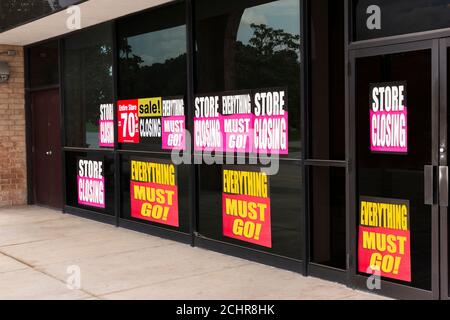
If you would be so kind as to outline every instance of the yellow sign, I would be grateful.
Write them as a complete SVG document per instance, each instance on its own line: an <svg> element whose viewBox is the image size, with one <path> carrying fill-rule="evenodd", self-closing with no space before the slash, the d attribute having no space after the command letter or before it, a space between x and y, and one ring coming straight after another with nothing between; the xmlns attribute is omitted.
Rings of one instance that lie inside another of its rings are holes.
<svg viewBox="0 0 450 320"><path fill-rule="evenodd" d="M161 96L156 98L152 98L140 99L138 100L139 112L139 117L149 118L152 117L162 117L162 100Z"/></svg>

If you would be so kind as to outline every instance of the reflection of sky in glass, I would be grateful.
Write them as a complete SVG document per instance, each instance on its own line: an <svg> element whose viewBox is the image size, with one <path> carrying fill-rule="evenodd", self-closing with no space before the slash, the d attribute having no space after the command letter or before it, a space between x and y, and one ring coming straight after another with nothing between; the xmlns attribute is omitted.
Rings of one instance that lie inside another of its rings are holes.
<svg viewBox="0 0 450 320"><path fill-rule="evenodd" d="M53 10L55 10L59 9L58 6L63 8L74 4L75 3L80 2L80 0L41 0L44 2L48 2L48 3Z"/></svg>
<svg viewBox="0 0 450 320"><path fill-rule="evenodd" d="M59 4L63 7L68 6L74 3L79 2L79 0L59 0Z"/></svg>
<svg viewBox="0 0 450 320"><path fill-rule="evenodd" d="M145 65L150 66L156 63L162 63L171 58L176 58L186 52L186 29L184 25L172 28L158 31L128 38L128 43L132 49L132 54L141 57L144 61L141 66Z"/></svg>
<svg viewBox="0 0 450 320"><path fill-rule="evenodd" d="M265 24L275 29L281 29L294 35L299 35L300 31L299 4L299 0L282 0L246 9L242 18L238 34L238 40L246 44L252 38L253 32L250 26L252 23L259 24Z"/></svg>

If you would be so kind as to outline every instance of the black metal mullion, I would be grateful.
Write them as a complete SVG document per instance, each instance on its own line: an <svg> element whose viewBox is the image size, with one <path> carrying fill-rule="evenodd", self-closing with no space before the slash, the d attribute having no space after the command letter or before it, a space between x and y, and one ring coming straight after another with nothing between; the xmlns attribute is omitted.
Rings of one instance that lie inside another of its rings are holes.
<svg viewBox="0 0 450 320"><path fill-rule="evenodd" d="M66 153L64 149L67 143L66 140L65 116L66 112L65 103L65 89L64 72L64 39L58 40L59 76L60 107L60 123L61 133L60 131L61 139L61 144L62 176L61 174L63 188L62 193L62 211L65 212L65 208L67 200L67 193L66 164Z"/></svg>
<svg viewBox="0 0 450 320"><path fill-rule="evenodd" d="M301 43L301 61L302 59L300 74L300 96L302 97L300 106L301 110L302 138L304 149L303 147L303 160L308 156L309 140L309 121L308 108L310 99L309 76L310 72L309 53L309 47L307 44L311 44L310 37L310 11L309 0L300 0L300 18L301 24L300 37L303 41ZM303 251L301 256L303 257L303 275L307 276L309 272L308 268L310 259L310 245L311 241L310 236L310 221L309 198L309 188L307 188L309 181L309 171L303 161L300 167L302 174L303 191L301 195L301 201L300 230L302 230L303 235Z"/></svg>
<svg viewBox="0 0 450 320"><path fill-rule="evenodd" d="M114 157L114 211L116 227L120 227L121 201L121 157L118 151L119 150L118 135L117 103L119 99L118 92L119 73L118 70L119 57L118 50L119 50L117 45L118 41L117 24L117 20L112 21L112 41L113 63L113 86L114 108L114 151L113 149Z"/></svg>
<svg viewBox="0 0 450 320"><path fill-rule="evenodd" d="M354 221L352 216L354 211L354 203L355 197L351 192L356 192L355 187L355 180L353 179L354 153L354 138L355 132L354 123L354 115L352 109L351 95L352 85L350 84L352 67L349 52L349 43L353 37L352 32L352 15L351 0L344 0L344 26L345 72L344 76L345 78L345 136L346 141L345 145L346 151L345 150L347 164L346 171L346 254L347 284L350 287L354 287L352 274L356 273L353 263L354 257L353 246L354 226L352 225Z"/></svg>
<svg viewBox="0 0 450 320"><path fill-rule="evenodd" d="M194 128L194 111L193 104L195 92L195 69L194 65L195 45L195 9L193 0L186 0L186 26L187 48L187 119L187 130L192 133ZM195 240L197 232L197 220L198 194L197 190L198 184L198 169L196 165L194 165L194 147L191 139L190 145L191 161L189 172L190 179L189 180L190 185L189 190L189 213L190 217L189 222L189 226L191 237L191 246L195 246Z"/></svg>

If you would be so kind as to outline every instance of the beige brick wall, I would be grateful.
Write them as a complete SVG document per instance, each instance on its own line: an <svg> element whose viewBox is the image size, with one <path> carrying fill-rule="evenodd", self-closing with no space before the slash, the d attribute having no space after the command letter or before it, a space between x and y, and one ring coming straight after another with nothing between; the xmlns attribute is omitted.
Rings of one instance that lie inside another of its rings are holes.
<svg viewBox="0 0 450 320"><path fill-rule="evenodd" d="M0 207L4 206L19 205L26 204L27 198L26 156L25 113L24 74L24 62L23 49L19 47L0 45L0 53L9 50L15 50L18 54L12 57L4 55L0 55L0 61L8 61L11 73L8 83L0 83Z"/></svg>

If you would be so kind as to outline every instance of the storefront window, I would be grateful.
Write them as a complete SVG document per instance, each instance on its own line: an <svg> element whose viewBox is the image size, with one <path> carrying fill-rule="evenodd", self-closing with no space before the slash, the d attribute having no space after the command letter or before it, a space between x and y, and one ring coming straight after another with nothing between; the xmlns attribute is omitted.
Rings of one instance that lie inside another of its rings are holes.
<svg viewBox="0 0 450 320"><path fill-rule="evenodd" d="M144 155L140 154L136 155L130 154L121 157L121 181L122 189L121 218L140 223L153 225L171 230L189 233L189 165L176 166L164 156L158 155ZM144 173L146 169L152 168L146 172L153 172L148 175Z"/></svg>
<svg viewBox="0 0 450 320"><path fill-rule="evenodd" d="M261 166L244 161L245 165L202 165L199 170L200 182L199 233L207 238L301 260L303 256L302 250L301 213L302 209L301 196L303 181L301 166L297 161L291 161L302 157L300 114L300 68L302 59L300 55L301 42L300 35L300 0L263 1L247 0L214 2L196 1L196 64L197 80L195 145L197 153L209 151L211 145L219 141L213 150L235 155L229 150L237 150L240 160L247 160L264 149L281 156L279 171L273 174L266 174ZM246 134L229 135L225 132L238 132L227 126L236 118L243 120L258 134L258 142L252 141L246 145L237 146L239 139L233 140L229 136L252 140ZM286 125L286 130L273 129L265 141L263 130L265 122ZM223 141L208 138L220 136L219 130L208 128L209 123L219 123L224 120ZM204 105L206 100L209 105L217 104L220 114L212 115ZM277 142L286 140L285 150L272 139L271 147L262 145L274 137L280 138ZM258 206L257 212L250 213L248 219L239 218L247 215L246 204ZM265 97L271 111L263 116L260 108ZM281 105L278 116L272 117Z"/></svg>
<svg viewBox="0 0 450 320"><path fill-rule="evenodd" d="M211 1L197 1L196 23L198 90L199 94L240 90L261 89L279 87L286 87L288 91L289 119L289 153L291 158L301 158L302 153L300 115L300 65L302 59L300 55L300 2L296 0L264 1L258 0L235 0L221 2L212 4Z"/></svg>
<svg viewBox="0 0 450 320"><path fill-rule="evenodd" d="M113 75L112 32L110 24L105 24L72 36L64 41L64 90L66 143L66 147L88 148L113 147L114 138L110 129L102 138L103 128L100 121L112 121L114 100L113 87Z"/></svg>
<svg viewBox="0 0 450 320"><path fill-rule="evenodd" d="M172 149L165 140L167 132L165 126L166 121L176 120L180 127L180 131L185 129L186 102L185 98L187 86L187 68L186 51L187 47L185 17L185 6L183 2L155 10L121 20L118 24L119 68L119 126L119 141L121 149L148 151L164 151L169 153ZM144 110L146 106L162 106L167 105L178 105L176 112L152 114ZM134 115L130 110L123 110L124 105L127 109L130 104L140 108ZM177 144L177 148L184 149L184 141ZM131 126L136 125L134 132L126 132ZM134 123L128 119L134 116Z"/></svg>
<svg viewBox="0 0 450 320"><path fill-rule="evenodd" d="M120 166L121 176L121 218L134 222L189 233L189 166L177 166L172 163L170 155L172 150L183 150L185 146L187 71L186 51L187 47L185 17L185 2L180 2L173 5L163 7L120 20L118 26L119 79L118 86L119 101L117 102L118 136L119 147L123 150Z"/></svg>
<svg viewBox="0 0 450 320"><path fill-rule="evenodd" d="M447 0L394 0L353 0L353 19L354 23L353 30L353 40L357 41L406 34L450 27L450 21L448 18L450 14L450 8Z"/></svg>
<svg viewBox="0 0 450 320"><path fill-rule="evenodd" d="M313 0L311 4L311 22L310 77L311 100L309 114L310 140L308 158L319 160L345 160L345 59L344 36L344 1Z"/></svg>
<svg viewBox="0 0 450 320"><path fill-rule="evenodd" d="M311 161L307 162L309 177L308 188L311 241L311 262L324 266L339 269L346 269L346 202L345 198L346 172L337 162L342 162L346 159L345 132L345 56L344 37L345 31L344 20L344 1L315 0L311 2L310 38L311 37L309 54L310 66L309 74L310 102L308 106L309 141L307 158Z"/></svg>
<svg viewBox="0 0 450 320"><path fill-rule="evenodd" d="M29 72L29 84L31 88L35 88L59 85L59 70L58 63L54 63L58 60L58 41L52 41L29 49L29 61L30 65Z"/></svg>
<svg viewBox="0 0 450 320"><path fill-rule="evenodd" d="M310 209L311 223L311 261L317 264L323 265L339 269L346 269L346 185L346 170L342 168L315 167L310 169L310 182L309 193L311 197Z"/></svg>
<svg viewBox="0 0 450 320"><path fill-rule="evenodd" d="M254 220L254 225L259 227L253 229L253 224L248 222L241 225L235 221L229 226L227 222L227 209L223 206L223 202L236 200L245 199L247 196L231 195L224 180L233 178L240 174L247 176L251 173L259 174L261 167L247 166L210 166L204 165L200 167L201 174L209 179L201 179L200 185L199 232L209 238L279 255L301 260L303 256L302 250L303 236L300 230L301 222L300 218L301 202L300 196L303 184L300 166L295 162L289 162L281 167L279 173L275 176L268 176L265 185L268 191L259 195L251 194L252 199L260 206L267 205L264 211L257 211L261 214ZM259 182L252 185L259 187ZM238 232L233 233L233 228ZM259 181L259 177L254 180Z"/></svg>
<svg viewBox="0 0 450 320"><path fill-rule="evenodd" d="M65 152L66 162L66 205L70 207L93 211L101 214L114 215L114 159L113 155L106 155L96 152Z"/></svg>

